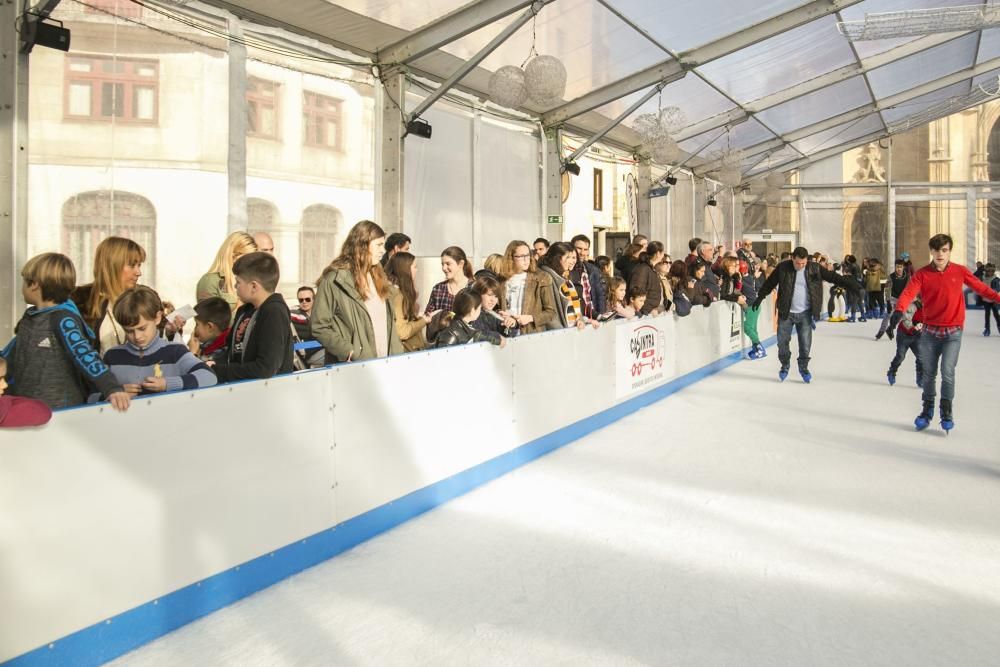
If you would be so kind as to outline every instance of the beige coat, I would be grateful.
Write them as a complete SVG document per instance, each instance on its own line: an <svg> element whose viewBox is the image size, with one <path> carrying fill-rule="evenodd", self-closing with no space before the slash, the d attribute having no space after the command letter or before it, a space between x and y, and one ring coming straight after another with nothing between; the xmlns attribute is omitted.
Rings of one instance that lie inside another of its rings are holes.
<svg viewBox="0 0 1000 667"><path fill-rule="evenodd" d="M395 327L405 352L421 351L427 347L424 333L427 323L421 316L414 320L407 316L403 309L404 300L401 291L397 286L393 285L388 298L394 320Z"/></svg>

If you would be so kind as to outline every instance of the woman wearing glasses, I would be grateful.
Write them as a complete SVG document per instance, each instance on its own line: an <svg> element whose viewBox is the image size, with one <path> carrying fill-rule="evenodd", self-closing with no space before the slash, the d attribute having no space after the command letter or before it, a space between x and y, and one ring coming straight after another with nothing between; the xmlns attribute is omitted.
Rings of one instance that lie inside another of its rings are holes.
<svg viewBox="0 0 1000 667"><path fill-rule="evenodd" d="M509 243L504 254L503 275L504 283L500 291L500 307L503 314L513 317L522 333L532 333L553 328L560 328L552 292L552 281L547 275L538 270L531 248L525 241L516 240Z"/></svg>

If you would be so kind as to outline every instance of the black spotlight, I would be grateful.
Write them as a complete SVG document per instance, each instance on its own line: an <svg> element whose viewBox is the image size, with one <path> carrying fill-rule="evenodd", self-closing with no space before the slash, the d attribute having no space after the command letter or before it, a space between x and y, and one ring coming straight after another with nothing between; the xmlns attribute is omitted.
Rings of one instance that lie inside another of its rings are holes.
<svg viewBox="0 0 1000 667"><path fill-rule="evenodd" d="M563 171L567 172L577 177L580 174L581 170L580 166L574 162L567 162L563 164Z"/></svg>
<svg viewBox="0 0 1000 667"><path fill-rule="evenodd" d="M70 30L64 27L62 22L27 12L22 23L23 28L21 38L24 43L24 53L30 53L35 44L63 51L68 51L70 47ZM37 20L27 20L28 16L35 17ZM52 22L44 22L47 20Z"/></svg>
<svg viewBox="0 0 1000 667"><path fill-rule="evenodd" d="M677 184L678 180L675 176L669 175L665 177L665 181L668 185L672 186Z"/></svg>
<svg viewBox="0 0 1000 667"><path fill-rule="evenodd" d="M432 126L427 121L417 118L408 121L406 125L407 134L414 135L426 139L430 139L432 135Z"/></svg>
<svg viewBox="0 0 1000 667"><path fill-rule="evenodd" d="M710 195L707 201L707 205L713 207L717 206L717 200L715 196L716 195Z"/></svg>

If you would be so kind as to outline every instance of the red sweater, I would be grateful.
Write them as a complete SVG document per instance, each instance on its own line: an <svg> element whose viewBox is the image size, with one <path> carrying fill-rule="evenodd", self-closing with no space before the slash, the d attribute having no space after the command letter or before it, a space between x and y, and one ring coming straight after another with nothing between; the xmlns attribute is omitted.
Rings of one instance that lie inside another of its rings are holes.
<svg viewBox="0 0 1000 667"><path fill-rule="evenodd" d="M37 426L45 424L50 420L52 413L51 408L44 402L36 399L5 395L0 395L0 427L14 427Z"/></svg>
<svg viewBox="0 0 1000 667"><path fill-rule="evenodd" d="M897 311L904 312L919 292L921 297L924 323L929 326L942 327L963 327L965 319L965 303L962 286L967 285L975 292L987 300L1000 302L1000 295L978 280L966 266L950 263L942 271L938 271L932 262L916 272L900 296L896 306Z"/></svg>

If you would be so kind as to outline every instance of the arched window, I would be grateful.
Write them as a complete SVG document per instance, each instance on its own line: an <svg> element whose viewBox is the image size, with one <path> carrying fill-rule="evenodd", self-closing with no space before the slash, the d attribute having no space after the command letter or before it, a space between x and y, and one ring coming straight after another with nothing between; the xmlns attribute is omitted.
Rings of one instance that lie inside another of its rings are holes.
<svg viewBox="0 0 1000 667"><path fill-rule="evenodd" d="M886 210L884 204L862 203L854 214L851 227L851 245L848 251L860 260L865 257L877 257L884 263L893 259L886 257L887 248L886 231Z"/></svg>
<svg viewBox="0 0 1000 667"><path fill-rule="evenodd" d="M311 283L316 280L323 270L336 256L339 250L337 243L339 232L342 226L343 216L339 210L331 206L323 204L308 206L303 212L300 236L300 274L303 283Z"/></svg>
<svg viewBox="0 0 1000 667"><path fill-rule="evenodd" d="M988 207L988 216L986 240L986 249L979 249L980 260L1000 264L1000 200L990 200ZM1000 121L996 122L991 130L988 141L988 174L991 181L1000 180Z"/></svg>
<svg viewBox="0 0 1000 667"><path fill-rule="evenodd" d="M144 275L143 283L155 286L156 232L156 212L150 200L137 194L119 191L93 191L76 195L67 200L62 207L62 251L73 261L77 271L77 282L83 285L93 280L93 264L95 247L104 239L110 236L119 236L131 239L143 247L148 257L143 268Z"/></svg>
<svg viewBox="0 0 1000 667"><path fill-rule="evenodd" d="M272 232L280 225L280 217L276 206L270 202L263 199L255 198L248 198L247 207L248 233L253 234L259 232Z"/></svg>

